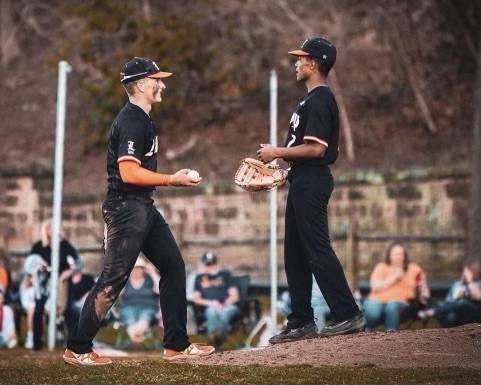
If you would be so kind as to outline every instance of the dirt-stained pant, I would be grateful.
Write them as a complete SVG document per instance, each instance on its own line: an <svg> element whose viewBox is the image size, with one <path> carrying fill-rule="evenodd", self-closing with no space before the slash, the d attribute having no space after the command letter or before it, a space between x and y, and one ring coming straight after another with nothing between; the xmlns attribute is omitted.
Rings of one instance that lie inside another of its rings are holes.
<svg viewBox="0 0 481 385"><path fill-rule="evenodd" d="M107 230L105 245L105 258L102 272L94 287L86 298L79 320L72 332L66 346L76 353L90 352L93 346L92 341L99 330L102 321L125 285L141 251L159 271L161 277L159 283L160 303L164 325L164 348L183 350L189 346L186 329L187 315L185 266L181 253L167 223L155 207L149 195L126 194L109 191L107 199L103 202L102 211Z"/></svg>

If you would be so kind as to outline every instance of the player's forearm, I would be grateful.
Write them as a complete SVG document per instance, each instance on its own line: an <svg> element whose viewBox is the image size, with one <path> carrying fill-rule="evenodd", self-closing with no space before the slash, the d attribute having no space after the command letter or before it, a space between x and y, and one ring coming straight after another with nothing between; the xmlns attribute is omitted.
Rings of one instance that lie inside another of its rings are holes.
<svg viewBox="0 0 481 385"><path fill-rule="evenodd" d="M156 173L140 166L131 164L127 165L121 163L126 163L124 162L119 163L120 174L123 182L140 186L166 186L170 184L170 175Z"/></svg>
<svg viewBox="0 0 481 385"><path fill-rule="evenodd" d="M274 151L276 158L282 158L287 160L303 158L318 158L323 156L325 152L326 147L320 144L316 143L308 143L293 147L275 147Z"/></svg>

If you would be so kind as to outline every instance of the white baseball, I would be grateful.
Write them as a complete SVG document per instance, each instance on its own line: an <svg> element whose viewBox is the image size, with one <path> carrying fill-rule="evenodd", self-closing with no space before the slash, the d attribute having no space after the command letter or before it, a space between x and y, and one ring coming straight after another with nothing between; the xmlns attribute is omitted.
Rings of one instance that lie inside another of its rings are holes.
<svg viewBox="0 0 481 385"><path fill-rule="evenodd" d="M194 179L198 179L200 175L199 174L196 170L190 170L187 174L187 176Z"/></svg>

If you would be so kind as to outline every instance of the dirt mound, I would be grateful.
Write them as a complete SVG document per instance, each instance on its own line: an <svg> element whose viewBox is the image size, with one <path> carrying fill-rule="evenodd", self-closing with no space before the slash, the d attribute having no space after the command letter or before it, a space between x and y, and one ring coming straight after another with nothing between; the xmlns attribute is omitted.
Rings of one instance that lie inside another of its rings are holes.
<svg viewBox="0 0 481 385"><path fill-rule="evenodd" d="M452 367L480 368L480 324L470 324L461 327L442 329L426 329L404 330L397 332L373 332L327 338L320 338L277 345L270 345L264 348L246 351L241 350L220 352L201 360L196 361L200 364L213 365L257 365L278 366L306 364L316 366L330 366L334 365L351 366L412 367Z"/></svg>

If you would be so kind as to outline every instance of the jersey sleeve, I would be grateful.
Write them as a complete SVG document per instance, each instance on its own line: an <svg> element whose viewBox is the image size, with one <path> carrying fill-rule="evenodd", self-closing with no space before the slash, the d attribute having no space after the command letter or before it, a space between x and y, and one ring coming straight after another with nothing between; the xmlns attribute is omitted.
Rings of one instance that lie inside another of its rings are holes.
<svg viewBox="0 0 481 385"><path fill-rule="evenodd" d="M127 160L134 161L141 165L141 159L145 140L143 126L141 121L137 119L129 119L124 122L120 128L118 155L117 163Z"/></svg>
<svg viewBox="0 0 481 385"><path fill-rule="evenodd" d="M327 104L322 102L320 99L314 99L307 107L307 122L306 131L303 139L305 143L312 142L317 142L329 148L329 140L332 123L332 115Z"/></svg>

